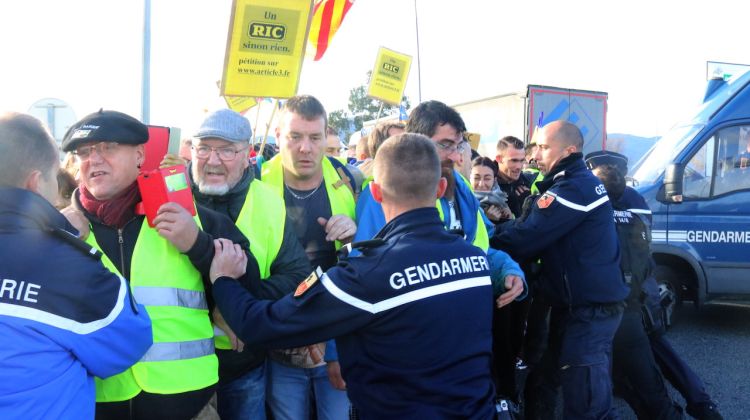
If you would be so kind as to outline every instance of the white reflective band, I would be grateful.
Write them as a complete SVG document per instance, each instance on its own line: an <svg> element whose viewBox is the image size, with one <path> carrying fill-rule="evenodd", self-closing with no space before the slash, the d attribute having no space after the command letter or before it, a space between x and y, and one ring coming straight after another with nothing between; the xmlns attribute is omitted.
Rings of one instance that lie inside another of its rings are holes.
<svg viewBox="0 0 750 420"><path fill-rule="evenodd" d="M214 353L214 341L212 336L211 338L192 341L180 342L166 342L154 343L139 362L147 362L166 361L191 359L210 355Z"/></svg>
<svg viewBox="0 0 750 420"><path fill-rule="evenodd" d="M608 201L609 201L609 197L606 195L593 202L586 206L580 205L567 200L561 197L553 192L548 192L545 193L553 196L563 205L574 210L588 212Z"/></svg>
<svg viewBox="0 0 750 420"><path fill-rule="evenodd" d="M671 243L672 242L687 242L688 236L688 232L684 230L676 230L674 231L668 231L668 237Z"/></svg>
<svg viewBox="0 0 750 420"><path fill-rule="evenodd" d="M120 284L117 299L114 306L110 312L105 318L85 323L80 322L44 311L28 307L17 305L4 303L0 303L0 315L3 315L26 319L42 323L78 334L89 334L107 326L114 321L121 312L124 306L124 300L126 295L127 285L123 277L119 276Z"/></svg>
<svg viewBox="0 0 750 420"><path fill-rule="evenodd" d="M325 273L321 279L322 283L331 294L340 300L344 302L360 309L374 314L388 310L409 303L431 297L443 294L480 286L488 286L492 284L489 276L477 277L465 279L423 288L406 293L374 304L366 302L348 294L336 286Z"/></svg>
<svg viewBox="0 0 750 420"><path fill-rule="evenodd" d="M175 306L193 309L198 309L207 310L208 308L204 292L175 288L138 286L133 288L133 294L137 303L149 306Z"/></svg>
<svg viewBox="0 0 750 420"><path fill-rule="evenodd" d="M222 329L215 325L213 325L213 328L214 336L218 337L222 336L226 336L226 334Z"/></svg>
<svg viewBox="0 0 750 420"><path fill-rule="evenodd" d="M688 242L688 231L682 230L667 231L665 230L652 230L652 242L667 242L668 238L670 242Z"/></svg>
<svg viewBox="0 0 750 420"><path fill-rule="evenodd" d="M667 232L664 230L652 230L652 241L657 242L666 242L667 238Z"/></svg>
<svg viewBox="0 0 750 420"><path fill-rule="evenodd" d="M639 209L635 208L637 209L628 209L630 212L638 214L651 214L653 213L649 210L645 209Z"/></svg>

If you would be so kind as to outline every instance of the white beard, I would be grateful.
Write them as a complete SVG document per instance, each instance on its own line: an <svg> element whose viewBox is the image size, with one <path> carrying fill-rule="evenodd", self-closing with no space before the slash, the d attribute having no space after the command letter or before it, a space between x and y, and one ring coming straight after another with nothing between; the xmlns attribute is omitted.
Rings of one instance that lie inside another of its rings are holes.
<svg viewBox="0 0 750 420"><path fill-rule="evenodd" d="M225 195L229 191L229 187L227 184L217 185L207 185L201 182L198 183L198 188L201 193L207 195L211 195L220 196Z"/></svg>

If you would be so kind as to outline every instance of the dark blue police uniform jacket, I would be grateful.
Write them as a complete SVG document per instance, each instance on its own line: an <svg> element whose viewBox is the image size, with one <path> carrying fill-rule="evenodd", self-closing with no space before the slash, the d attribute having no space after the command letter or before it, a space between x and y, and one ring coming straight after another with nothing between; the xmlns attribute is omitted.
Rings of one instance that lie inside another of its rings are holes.
<svg viewBox="0 0 750 420"><path fill-rule="evenodd" d="M65 218L42 197L30 191L0 186L0 336L3 340L0 350L0 417L7 419L66 419L95 418L95 392L94 375L104 378L120 373L139 361L152 344L151 322L144 307L133 303L126 280L104 268L89 245L70 234L75 230Z"/></svg>
<svg viewBox="0 0 750 420"><path fill-rule="evenodd" d="M623 280L619 264L619 243L612 215L613 210L604 187L598 178L587 169L580 153L574 153L560 161L538 186L542 195L537 200L527 218L523 221L506 223L499 226L490 241L491 246L507 252L516 260L526 260L542 256L542 273L540 292L545 294L553 306L579 306L615 303L623 301L629 291Z"/></svg>
<svg viewBox="0 0 750 420"><path fill-rule="evenodd" d="M215 300L228 324L247 345L274 348L296 347L336 337L343 377L347 384L348 396L363 418L492 418L494 414L493 387L490 376L492 292L486 255L461 237L446 231L435 208L420 208L400 215L385 226L376 237L383 240L382 244L361 250L361 256L341 259L340 263L324 274L319 271L301 284L296 293L274 302L256 300L237 283L228 278L218 278L213 289Z"/></svg>
<svg viewBox="0 0 750 420"><path fill-rule="evenodd" d="M615 210L625 211L624 219L626 220L631 217L640 217L650 228L652 221L652 213L644 198L633 188L626 186L624 192L616 201L612 203ZM662 310L660 303L661 299L657 282L652 272L650 276L645 279L642 285L642 290L645 294L646 298L644 302L650 309L654 315ZM662 317L658 317L653 320L658 323L658 328L662 328ZM656 264L651 260L652 267Z"/></svg>

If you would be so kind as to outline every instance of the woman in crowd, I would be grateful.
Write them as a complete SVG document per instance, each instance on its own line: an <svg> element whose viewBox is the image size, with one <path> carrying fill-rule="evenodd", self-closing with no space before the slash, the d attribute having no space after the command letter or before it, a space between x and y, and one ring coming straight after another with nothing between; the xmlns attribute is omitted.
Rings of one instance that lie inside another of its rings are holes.
<svg viewBox="0 0 750 420"><path fill-rule="evenodd" d="M496 181L497 173L498 170L495 161L488 158L480 156L473 160L471 174L471 181L474 193L487 217L492 223L496 224L507 220L513 218L512 214L507 204L507 195L501 190Z"/></svg>

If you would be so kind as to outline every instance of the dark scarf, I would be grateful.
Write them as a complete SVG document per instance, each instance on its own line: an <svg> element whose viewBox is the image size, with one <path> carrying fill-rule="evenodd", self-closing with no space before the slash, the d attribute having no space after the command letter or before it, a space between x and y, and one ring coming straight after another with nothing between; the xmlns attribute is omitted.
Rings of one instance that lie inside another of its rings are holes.
<svg viewBox="0 0 750 420"><path fill-rule="evenodd" d="M135 208L137 203L141 201L140 193L136 182L133 182L131 185L115 197L108 200L98 200L89 192L83 184L80 187L79 199L82 206L85 210L99 219L103 224L121 229L131 220L135 217Z"/></svg>

